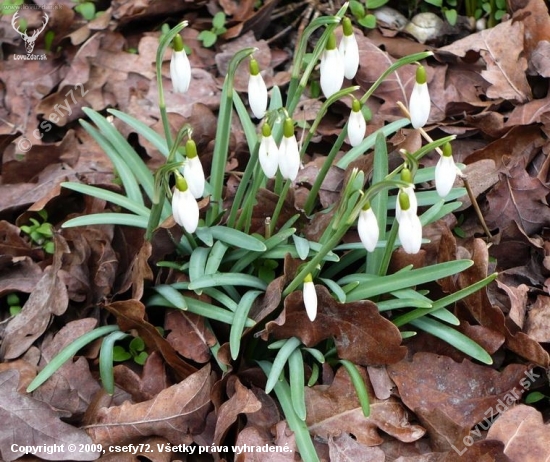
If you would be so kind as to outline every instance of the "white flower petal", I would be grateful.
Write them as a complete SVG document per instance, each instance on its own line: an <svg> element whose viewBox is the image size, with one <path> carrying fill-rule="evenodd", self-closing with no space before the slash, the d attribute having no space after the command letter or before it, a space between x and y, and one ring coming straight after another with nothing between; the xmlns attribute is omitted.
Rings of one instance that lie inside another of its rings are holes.
<svg viewBox="0 0 550 462"><path fill-rule="evenodd" d="M205 177L202 165L198 156L187 159L184 165L183 169L183 173L188 185L189 190L195 199L201 198L204 194L205 182Z"/></svg>
<svg viewBox="0 0 550 462"><path fill-rule="evenodd" d="M279 150L279 169L284 179L289 179L293 182L296 178L300 167L300 156L297 141L295 135L289 137L283 136Z"/></svg>
<svg viewBox="0 0 550 462"><path fill-rule="evenodd" d="M376 247L379 237L379 226L376 217L371 207L367 210L361 210L358 220L358 225L357 227L359 236L363 244L367 251L372 252Z"/></svg>
<svg viewBox="0 0 550 462"><path fill-rule="evenodd" d="M452 156L446 156L442 155L437 164L435 170L435 182L438 195L443 198L447 196L453 187L457 174L455 162Z"/></svg>
<svg viewBox="0 0 550 462"><path fill-rule="evenodd" d="M170 73L174 91L178 93L184 93L188 91L191 79L191 69L189 60L184 50L180 51L173 51L170 66Z"/></svg>
<svg viewBox="0 0 550 462"><path fill-rule="evenodd" d="M256 118L261 119L264 117L267 108L268 100L268 93L266 85L260 73L256 75L250 75L248 86L248 95L250 108Z"/></svg>
<svg viewBox="0 0 550 462"><path fill-rule="evenodd" d="M416 254L420 250L422 238L422 226L419 218L416 214L411 212L411 207L407 210L401 212L401 217L399 223L399 237L402 246L406 253L411 254Z"/></svg>
<svg viewBox="0 0 550 462"><path fill-rule="evenodd" d="M411 117L411 124L416 129L423 127L426 123L429 117L431 107L431 103L427 83L420 84L415 82L409 103L409 110Z"/></svg>
<svg viewBox="0 0 550 462"><path fill-rule="evenodd" d="M325 97L328 98L341 89L344 79L344 63L340 53L337 48L330 50L325 50L322 56L320 66L320 82L321 88Z"/></svg>
<svg viewBox="0 0 550 462"><path fill-rule="evenodd" d="M352 109L348 122L348 135L349 141L351 146L354 147L358 145L363 141L366 131L366 122L364 117L361 111L353 111Z"/></svg>
<svg viewBox="0 0 550 462"><path fill-rule="evenodd" d="M414 190L414 185L412 185L402 189L408 195L409 199L410 207L409 211L410 209L416 216L418 207L417 203L417 199ZM396 218L399 222L402 212L400 203L397 196L396 201Z"/></svg>
<svg viewBox="0 0 550 462"><path fill-rule="evenodd" d="M344 74L346 78L350 80L354 78L357 72L359 65L359 51L357 42L356 38L354 34L348 36L344 34L339 46L339 52L343 58L344 64Z"/></svg>
<svg viewBox="0 0 550 462"><path fill-rule="evenodd" d="M306 312L310 320L313 321L315 320L317 313L317 309L318 303L317 296L315 288L314 283L310 281L311 282L304 282L303 289L303 297L304 303L306 310Z"/></svg>
<svg viewBox="0 0 550 462"><path fill-rule="evenodd" d="M189 189L182 191L176 188L174 191L172 201L172 212L175 221L189 233L193 233L197 229L199 218L199 209L198 204Z"/></svg>
<svg viewBox="0 0 550 462"><path fill-rule="evenodd" d="M269 137L262 136L259 149L259 158L260 164L265 175L269 178L273 178L276 174L279 163L279 149L274 141L273 136L267 136Z"/></svg>

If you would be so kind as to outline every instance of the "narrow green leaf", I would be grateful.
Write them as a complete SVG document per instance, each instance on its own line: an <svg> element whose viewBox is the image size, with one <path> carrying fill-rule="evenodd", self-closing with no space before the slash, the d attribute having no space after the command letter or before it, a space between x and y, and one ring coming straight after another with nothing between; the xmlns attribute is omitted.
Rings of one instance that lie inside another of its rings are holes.
<svg viewBox="0 0 550 462"><path fill-rule="evenodd" d="M306 351L321 364L325 363L325 357L323 353L317 349L313 348L304 347L303 350Z"/></svg>
<svg viewBox="0 0 550 462"><path fill-rule="evenodd" d="M441 308L441 309L433 311L428 314L431 316L452 325L459 326L460 324L460 320L453 314L445 308Z"/></svg>
<svg viewBox="0 0 550 462"><path fill-rule="evenodd" d="M213 274L217 272L224 258L226 252L229 247L221 241L216 241L213 246L208 257L205 268L204 273L207 274Z"/></svg>
<svg viewBox="0 0 550 462"><path fill-rule="evenodd" d="M353 385L356 391L363 413L364 417L369 417L370 413L370 402L367 389L364 381L360 373L355 364L347 360L341 360L337 361L343 365L349 375Z"/></svg>
<svg viewBox="0 0 550 462"><path fill-rule="evenodd" d="M294 233L292 236L296 250L300 259L304 261L306 260L309 254L310 249L310 245L308 240L298 236Z"/></svg>
<svg viewBox="0 0 550 462"><path fill-rule="evenodd" d="M318 456L310 436L308 428L305 422L298 417L295 413L291 398L290 387L287 381L284 379L276 382L273 389L290 428L293 431L298 449L301 457L305 462L319 462ZM257 363L268 377L271 375L273 366L266 361L258 361Z"/></svg>
<svg viewBox="0 0 550 462"><path fill-rule="evenodd" d="M236 360L239 354L240 348L240 343L242 335L249 312L256 298L264 292L260 291L248 291L242 298L235 311L233 323L230 332L230 340L229 340L231 356L233 360Z"/></svg>
<svg viewBox="0 0 550 462"><path fill-rule="evenodd" d="M148 221L146 217L121 213L98 213L89 215L81 216L71 219L63 223L61 227L64 228L82 226L109 224L136 227L146 229Z"/></svg>
<svg viewBox="0 0 550 462"><path fill-rule="evenodd" d="M380 312L402 308L414 307L415 308L431 308L432 304L427 302L411 298L404 298L402 299L397 299L385 300L377 303L378 308Z"/></svg>
<svg viewBox="0 0 550 462"><path fill-rule="evenodd" d="M121 340L130 336L131 335L120 331L114 331L107 335L103 340L100 348L99 361L99 365L100 375L103 387L109 395L114 395L114 378L113 367L114 345L115 342Z"/></svg>
<svg viewBox="0 0 550 462"><path fill-rule="evenodd" d="M118 326L114 325L110 326L103 326L95 329L83 335L62 349L40 372L29 385L26 392L30 393L35 390L47 380L64 364L76 355L77 352L85 346L98 338L119 330Z"/></svg>
<svg viewBox="0 0 550 462"><path fill-rule="evenodd" d="M187 310L187 304L184 296L177 290L170 285L157 285L153 288L175 307L181 310Z"/></svg>
<svg viewBox="0 0 550 462"><path fill-rule="evenodd" d="M265 391L266 393L270 393L279 381L281 374L288 359L291 354L302 343L299 339L295 337L291 337L286 341L284 346L279 350L276 356L267 380Z"/></svg>
<svg viewBox="0 0 550 462"><path fill-rule="evenodd" d="M192 282L199 279L205 274L205 270L206 262L208 258L211 248L196 247L191 255L190 260L189 275L191 284Z"/></svg>
<svg viewBox="0 0 550 462"><path fill-rule="evenodd" d="M423 317L410 321L410 324L430 334L443 340L453 346L460 351L485 364L492 365L493 361L490 355L478 344L468 337L451 327L428 317Z"/></svg>
<svg viewBox="0 0 550 462"><path fill-rule="evenodd" d="M319 278L334 294L337 298L340 303L345 303L346 301L346 294L342 288L334 281L330 279L324 278Z"/></svg>
<svg viewBox="0 0 550 462"><path fill-rule="evenodd" d="M140 216L148 217L150 213L149 209L139 203L134 202L130 199L120 194L93 186L78 183L66 182L61 183L61 187L107 201L120 206Z"/></svg>
<svg viewBox="0 0 550 462"><path fill-rule="evenodd" d="M306 409L304 388L305 390L304 366L302 354L299 349L295 349L291 354L288 361L289 365L289 377L291 400L296 414L301 420L305 421L306 417Z"/></svg>
<svg viewBox="0 0 550 462"><path fill-rule="evenodd" d="M262 252L266 250L266 245L259 239L236 229L223 226L211 226L209 229L214 238L236 247L258 252Z"/></svg>
<svg viewBox="0 0 550 462"><path fill-rule="evenodd" d="M263 280L254 276L240 273L218 273L211 275L205 275L193 281L189 285L189 290L195 290L209 287L226 286L242 286L254 288L266 291L267 285Z"/></svg>

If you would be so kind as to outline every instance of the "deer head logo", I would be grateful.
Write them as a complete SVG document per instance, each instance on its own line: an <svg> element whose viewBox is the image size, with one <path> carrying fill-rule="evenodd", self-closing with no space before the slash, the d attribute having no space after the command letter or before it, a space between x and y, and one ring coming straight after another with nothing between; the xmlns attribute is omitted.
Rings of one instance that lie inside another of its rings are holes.
<svg viewBox="0 0 550 462"><path fill-rule="evenodd" d="M44 20L42 25L40 28L33 31L32 36L29 37L26 33L19 30L19 26L16 26L16 22L19 17L19 12L15 12L12 19L12 26L22 37L25 42L26 50L28 54L32 54L35 44L35 42L39 35L45 28L48 22L49 18L47 14L43 11L43 18Z"/></svg>

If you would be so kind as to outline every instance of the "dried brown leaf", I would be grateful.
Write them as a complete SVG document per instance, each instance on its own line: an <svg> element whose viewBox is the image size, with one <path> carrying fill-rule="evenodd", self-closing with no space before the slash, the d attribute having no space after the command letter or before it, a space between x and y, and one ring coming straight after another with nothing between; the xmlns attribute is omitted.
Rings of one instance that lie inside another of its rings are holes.
<svg viewBox="0 0 550 462"><path fill-rule="evenodd" d="M66 449L69 444L76 445L76 448L89 448L92 442L89 436L83 431L61 421L55 411L48 405L43 402L17 392L19 379L17 370L10 370L0 373L0 419L2 426L0 433L0 451L3 461L10 462L24 455L19 452L12 452L12 445L22 446L31 445L41 449L55 445L63 445ZM84 450L73 452L58 452L51 454L43 452L34 452L42 458L48 460L94 460L98 458L99 453Z"/></svg>
<svg viewBox="0 0 550 462"><path fill-rule="evenodd" d="M211 406L210 395L215 378L210 371L210 366L206 366L197 372L191 375L181 382L161 391L154 399L136 404L125 403L120 406L100 409L94 419L92 424L85 427L87 432L96 444L108 445L113 444L122 445L135 439L145 436L160 436L165 438L172 444L192 444L193 436L201 432L204 426L206 416Z"/></svg>
<svg viewBox="0 0 550 462"><path fill-rule="evenodd" d="M384 452L378 447L370 447L362 444L354 439L347 433L344 433L336 438L330 437L328 443L330 454L330 462L355 462L359 461L366 462L384 462L386 459Z"/></svg>
<svg viewBox="0 0 550 462"><path fill-rule="evenodd" d="M277 319L266 324L265 333L271 334L276 338L289 338L293 336L297 337L307 346L313 346L325 339L334 337L339 357L363 365L380 365L394 363L402 359L406 353L406 348L401 345L401 336L397 327L380 314L375 304L369 301L362 301L341 304L335 301L324 286L316 285L318 300L318 313L314 322L309 321L303 303L303 296L301 291L294 292L285 298L284 310Z"/></svg>
<svg viewBox="0 0 550 462"><path fill-rule="evenodd" d="M380 445L383 440L378 433L378 429L402 441L411 442L416 441L424 435L425 431L422 427L410 424L406 411L400 402L394 399L380 400L374 398L373 392L369 390L370 406L370 417L365 417L359 402L356 391L346 370L342 366L337 372L333 382L330 386L320 385L305 389L305 397L307 413L306 422L311 433L325 439L347 433L354 435L359 443L369 446ZM359 368L364 380L366 380L364 369Z"/></svg>

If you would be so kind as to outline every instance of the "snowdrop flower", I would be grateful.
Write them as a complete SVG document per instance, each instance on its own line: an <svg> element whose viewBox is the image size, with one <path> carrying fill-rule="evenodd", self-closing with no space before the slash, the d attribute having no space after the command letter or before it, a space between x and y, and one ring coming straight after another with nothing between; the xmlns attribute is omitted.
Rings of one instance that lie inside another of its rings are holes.
<svg viewBox="0 0 550 462"><path fill-rule="evenodd" d="M354 34L351 21L348 17L345 17L342 22L343 26L343 36L339 46L339 50L344 62L344 74L347 79L353 79L357 72L359 65L359 51L357 41Z"/></svg>
<svg viewBox="0 0 550 462"><path fill-rule="evenodd" d="M331 34L328 39L326 46L321 58L320 69L320 82L321 88L325 97L328 98L341 89L344 78L344 62L340 53L336 47L336 39L334 34Z"/></svg>
<svg viewBox="0 0 550 462"><path fill-rule="evenodd" d="M191 233L195 232L198 226L199 214L199 207L189 188L186 180L181 175L177 174L176 183L176 187L174 190L172 201L172 213L176 222L185 229L186 232Z"/></svg>
<svg viewBox="0 0 550 462"><path fill-rule="evenodd" d="M315 320L317 313L317 307L318 303L317 296L311 273L310 273L304 278L303 289L303 299L307 314L310 320L313 321Z"/></svg>
<svg viewBox="0 0 550 462"><path fill-rule="evenodd" d="M409 200L409 204L413 214L417 214L417 199L414 190L414 185L412 181L412 174L410 170L406 167L404 167L401 172L401 180L410 184L410 185L401 190L406 193ZM398 221L402 212L400 202L398 199L396 202L396 217Z"/></svg>
<svg viewBox="0 0 550 462"><path fill-rule="evenodd" d="M447 196L453 187L457 174L457 169L452 154L452 149L450 143L446 143L442 149L443 152L435 168L435 182L438 195L443 198Z"/></svg>
<svg viewBox="0 0 550 462"><path fill-rule="evenodd" d="M409 102L409 108L411 123L415 129L422 128L426 123L429 117L431 107L431 103L426 78L426 72L424 66L418 65L416 72L416 79Z"/></svg>
<svg viewBox="0 0 550 462"><path fill-rule="evenodd" d="M354 98L352 103L352 107L350 115L348 122L348 135L349 141L351 146L354 147L358 145L363 141L366 131L366 122L363 114L361 110L361 105L360 101Z"/></svg>
<svg viewBox="0 0 550 462"><path fill-rule="evenodd" d="M184 93L188 91L191 79L191 69L189 60L183 46L183 41L180 35L178 33L173 40L173 51L170 66L170 73L174 91L178 93Z"/></svg>
<svg viewBox="0 0 550 462"><path fill-rule="evenodd" d="M195 142L191 139L189 139L186 144L186 155L187 159L183 168L183 173L189 189L195 199L201 198L204 194L205 182L205 177L202 165L198 156Z"/></svg>
<svg viewBox="0 0 550 462"><path fill-rule="evenodd" d="M360 239L367 251L372 252L376 247L379 237L379 227L376 216L371 208L368 204L359 213L358 223L357 227Z"/></svg>
<svg viewBox="0 0 550 462"><path fill-rule="evenodd" d="M262 119L264 116L267 108L268 100L268 94L266 85L262 76L260 73L258 62L253 58L251 58L249 67L250 71L250 76L248 86L248 95L250 108L257 119Z"/></svg>
<svg viewBox="0 0 550 462"><path fill-rule="evenodd" d="M286 118L284 123L283 134L284 135L279 148L279 168L283 178L287 180L295 181L300 167L300 155L296 138L294 132L294 125L291 118Z"/></svg>
<svg viewBox="0 0 550 462"><path fill-rule="evenodd" d="M270 126L266 122L262 127L262 136L259 148L259 162L264 173L268 178L272 178L276 175L279 162L279 149L276 144L272 135Z"/></svg>
<svg viewBox="0 0 550 462"><path fill-rule="evenodd" d="M399 195L398 199L401 209L401 213L398 219L399 225L399 237L402 246L406 253L411 254L416 254L420 250L422 238L422 226L419 218L411 206L408 194L403 189Z"/></svg>

